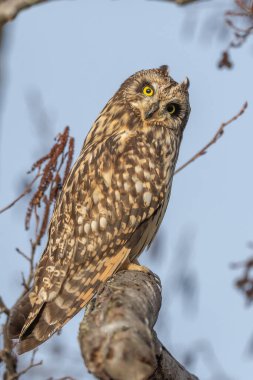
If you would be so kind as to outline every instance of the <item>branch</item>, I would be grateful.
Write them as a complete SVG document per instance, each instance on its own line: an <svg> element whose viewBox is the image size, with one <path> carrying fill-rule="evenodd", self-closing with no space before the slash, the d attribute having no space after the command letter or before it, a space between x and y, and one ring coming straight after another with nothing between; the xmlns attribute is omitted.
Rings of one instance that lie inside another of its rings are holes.
<svg viewBox="0 0 253 380"><path fill-rule="evenodd" d="M248 303L252 304L253 300L253 257L250 257L250 258L242 262L230 264L233 269L243 268L243 272L240 277L236 280L235 284L238 289L243 293Z"/></svg>
<svg viewBox="0 0 253 380"><path fill-rule="evenodd" d="M6 206L0 209L0 214L11 208L21 199L26 195L32 192L34 183L40 178L39 184L31 200L30 200L26 214L25 225L26 229L29 229L32 216L34 216L36 223L36 236L34 244L40 244L41 238L45 235L49 219L50 210L55 201L60 190L70 171L74 152L74 138L69 135L69 127L66 127L63 132L56 137L56 142L51 149L50 152L35 162L28 174L37 170L35 177L26 187L18 197ZM40 217L37 210L44 204L44 211L41 223L40 222Z"/></svg>
<svg viewBox="0 0 253 380"><path fill-rule="evenodd" d="M6 23L12 20L17 16L19 12L27 8L40 3L45 2L47 1L45 0L1 0L0 3L0 26L2 26Z"/></svg>
<svg viewBox="0 0 253 380"><path fill-rule="evenodd" d="M233 48L240 48L248 40L249 36L253 34L253 1L249 2L248 0L234 0L237 9L225 12L224 19L225 24L231 31L233 35L232 39L229 43L225 51L223 51L220 59L218 63L218 68L227 68L229 69L233 67L233 64L230 58L230 50ZM238 22L238 18L240 24L244 24L243 28L237 26Z"/></svg>
<svg viewBox="0 0 253 380"><path fill-rule="evenodd" d="M221 125L211 140L199 151L186 162L176 170L174 174L176 174L182 170L193 162L198 158L202 156L207 153L208 148L209 148L214 144L223 136L225 129L226 125L227 126L239 118L245 111L249 103L245 102L242 107L240 111L233 117L227 121L221 124Z"/></svg>
<svg viewBox="0 0 253 380"><path fill-rule="evenodd" d="M28 230L32 216L35 220L36 227L34 239L30 240L31 250L29 255L16 248L17 252L29 263L29 272L26 279L22 272L22 279L23 291L16 303L30 290L33 279L35 268L35 255L41 239L46 232L49 221L50 210L53 206L64 181L69 174L72 162L74 149L74 139L69 134L69 128L67 127L56 137L56 141L48 154L47 154L34 163L30 172L36 171L34 179L29 183L22 193L12 202L1 210L0 213L5 211L10 208L23 197L27 194L32 192L34 183L39 179L35 191L30 200L26 215L26 225ZM26 374L30 369L41 365L43 361L35 362L35 350L33 353L29 365L21 371L17 371L18 360L13 350L13 344L7 333L8 322L10 311L6 306L0 296L0 314L6 314L6 320L2 327L3 343L3 348L0 352L0 362L4 363L5 367L3 380L17 380ZM40 206L41 208L42 221L41 222L37 210ZM66 380L71 378L65 377Z"/></svg>
<svg viewBox="0 0 253 380"><path fill-rule="evenodd" d="M123 380L127 379L150 380L168 379L179 380L198 380L195 376L190 374L166 349L157 338L153 328L158 316L161 303L161 286L160 281L154 274L137 271L120 271L115 276L100 287L96 300L90 303L79 329L79 342L83 358L89 371L101 380Z"/></svg>
<svg viewBox="0 0 253 380"><path fill-rule="evenodd" d="M0 316L2 313L8 316L10 311L5 304L1 296L0 297Z"/></svg>
<svg viewBox="0 0 253 380"><path fill-rule="evenodd" d="M21 273L22 275L22 285L24 289L19 299L28 291L30 290L34 275L36 265L35 264L35 256L38 245L36 241L34 243L31 239L30 242L31 250L29 256L24 253L18 248L16 248L17 253L19 254L28 261L29 265L29 272L26 279L23 272Z"/></svg>
<svg viewBox="0 0 253 380"><path fill-rule="evenodd" d="M32 191L33 185L39 177L40 175L39 173L26 187L20 195L10 203L1 209L0 210L0 214L4 212L12 207L21 199L26 195L30 193Z"/></svg>
<svg viewBox="0 0 253 380"><path fill-rule="evenodd" d="M12 349L13 347L12 341L9 339L7 331L7 322L2 326L2 335L3 347L0 351L0 363L4 363L5 367L3 378L5 380L10 380L14 379L17 373L17 358ZM8 315L7 317L7 321L8 321Z"/></svg>
<svg viewBox="0 0 253 380"><path fill-rule="evenodd" d="M43 361L35 362L35 356L37 352L36 348L32 353L32 354L29 365L24 369L11 377L10 380L16 380L18 379L25 374L31 369L38 366L42 365Z"/></svg>

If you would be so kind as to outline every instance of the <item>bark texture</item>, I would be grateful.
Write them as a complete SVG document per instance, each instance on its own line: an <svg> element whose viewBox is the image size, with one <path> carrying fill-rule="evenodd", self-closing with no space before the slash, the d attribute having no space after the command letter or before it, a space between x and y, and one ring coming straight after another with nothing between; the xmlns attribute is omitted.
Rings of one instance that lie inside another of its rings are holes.
<svg viewBox="0 0 253 380"><path fill-rule="evenodd" d="M120 271L110 280L100 288L96 299L91 302L80 325L79 340L81 351L87 368L98 378L104 380L183 380L198 380L195 376L189 373L166 349L159 341L153 329L155 323L157 319L161 304L161 286L160 281L154 274L137 271Z"/></svg>
<svg viewBox="0 0 253 380"><path fill-rule="evenodd" d="M46 0L0 0L0 26L1 26L15 18L19 12L27 8L40 3L45 2L49 2Z"/></svg>

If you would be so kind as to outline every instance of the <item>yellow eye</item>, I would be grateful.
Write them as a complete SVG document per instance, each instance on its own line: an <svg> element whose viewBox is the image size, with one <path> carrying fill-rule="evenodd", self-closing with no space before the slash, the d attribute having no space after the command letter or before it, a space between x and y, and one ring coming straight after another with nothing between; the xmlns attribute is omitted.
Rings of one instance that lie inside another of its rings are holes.
<svg viewBox="0 0 253 380"><path fill-rule="evenodd" d="M144 87L142 91L144 95L150 97L154 95L154 91L153 88L147 85L147 86Z"/></svg>

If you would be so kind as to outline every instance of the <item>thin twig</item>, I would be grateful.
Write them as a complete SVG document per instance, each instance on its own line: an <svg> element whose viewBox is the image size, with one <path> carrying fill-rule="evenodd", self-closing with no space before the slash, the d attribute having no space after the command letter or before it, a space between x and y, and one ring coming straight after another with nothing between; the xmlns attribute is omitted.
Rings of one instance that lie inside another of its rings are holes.
<svg viewBox="0 0 253 380"><path fill-rule="evenodd" d="M24 292L22 293L21 297L19 297L20 299L23 295L23 294L28 292L29 290L29 286L28 288L24 273L22 270L21 274L22 280L21 284L24 288Z"/></svg>
<svg viewBox="0 0 253 380"><path fill-rule="evenodd" d="M198 158L202 156L207 153L208 148L214 144L221 138L224 133L225 127L227 126L239 118L245 111L249 103L245 102L242 107L240 111L233 117L226 122L222 123L221 125L211 140L200 150L186 162L178 168L175 172L176 175L178 173L193 162Z"/></svg>
<svg viewBox="0 0 253 380"><path fill-rule="evenodd" d="M25 288L23 294L22 292L22 296L28 291L29 291L31 286L34 274L35 269L35 265L34 260L35 262L35 257L37 245L37 243L30 240L31 249L30 256L31 257L26 256L29 263L29 273L27 278L26 280L23 274L22 277L22 284L24 287Z"/></svg>
<svg viewBox="0 0 253 380"><path fill-rule="evenodd" d="M30 199L26 215L26 229L30 229L30 222L32 217L35 222L34 238L30 240L30 255L26 254L17 248L17 252L29 263L29 270L26 278L22 272L22 281L23 291L16 303L31 289L31 287L36 267L35 262L35 255L41 239L46 232L48 226L50 213L51 208L55 202L62 184L64 183L64 179L68 176L72 162L74 149L74 139L69 136L69 127L66 127L63 132L56 137L56 142L51 149L50 152L35 162L28 174L36 170L35 177L18 197L12 202L1 210L0 213L5 211L15 205L19 200L32 191L33 184L40 178L34 193ZM42 361L35 363L35 352L33 353L30 363L26 368L19 372L17 370L17 357L13 351L13 345L7 333L7 329L10 312L0 297L0 313L5 313L7 318L3 326L3 348L0 352L0 361L5 364L4 380L16 380L27 373L30 369L41 365ZM40 206L42 210L39 215L39 210ZM42 213L42 219L39 218Z"/></svg>
<svg viewBox="0 0 253 380"><path fill-rule="evenodd" d="M241 268L243 269L243 272L239 278L235 281L235 285L244 295L247 301L251 303L253 302L253 257L250 257L250 258L242 262L234 263L231 264L232 269L236 269Z"/></svg>
<svg viewBox="0 0 253 380"><path fill-rule="evenodd" d="M63 132L56 137L56 142L53 146L48 154L38 160L32 167L30 172L35 170L42 171L41 179L37 189L29 203L26 215L25 224L26 229L29 229L31 218L34 217L36 221L36 241L39 245L41 239L45 234L51 208L55 201L59 192L65 174L69 172L73 157L74 141L69 135L69 127L66 127ZM40 216L37 209L41 207L42 203L44 203L44 212L42 215L42 221L40 220ZM66 160L65 172L61 169ZM64 173L60 174L60 170ZM68 152L65 152L66 148Z"/></svg>
<svg viewBox="0 0 253 380"><path fill-rule="evenodd" d="M21 194L12 202L0 210L0 214L14 206L19 200L32 191L33 185L40 176L40 182L30 201L26 214L25 223L25 228L29 230L31 218L34 217L35 221L35 241L38 246L45 233L48 225L51 208L54 203L61 188L70 171L74 152L74 141L73 137L69 136L69 127L66 127L63 132L58 134L56 138L56 142L51 149L49 153L45 155L34 163L31 169L28 173L29 174L36 170L38 171L34 179L27 186ZM44 212L41 219L38 208L39 209L43 204ZM65 171L63 166L65 163Z"/></svg>
<svg viewBox="0 0 253 380"><path fill-rule="evenodd" d="M9 204L1 209L0 210L0 214L4 212L12 207L21 199L26 195L30 193L32 190L33 185L40 176L40 173L38 173L34 179L29 183L21 194L14 200Z"/></svg>
<svg viewBox="0 0 253 380"><path fill-rule="evenodd" d="M35 356L37 352L36 348L32 353L32 357L31 358L30 363L26 368L21 371L17 373L12 375L10 379L11 380L16 380L18 379L25 374L31 369L40 365L42 365L43 361L41 359L39 362L35 362Z"/></svg>
<svg viewBox="0 0 253 380"><path fill-rule="evenodd" d="M231 269L247 268L247 269L251 267L253 267L253 258L250 258L250 259L242 261L236 262L231 263L230 265Z"/></svg>
<svg viewBox="0 0 253 380"><path fill-rule="evenodd" d="M247 1L243 0L234 0L235 3L239 10L230 10L226 12L224 16L225 20L225 24L229 27L233 34L232 40L229 43L225 51L223 51L220 59L218 63L218 68L227 68L229 69L233 67L233 64L230 58L230 50L234 48L239 48L248 40L249 36L253 34L253 1L248 5ZM233 21L235 19L238 23L238 19L245 24L245 28L238 27Z"/></svg>
<svg viewBox="0 0 253 380"><path fill-rule="evenodd" d="M29 262L30 262L30 257L23 252L18 248L16 248L16 252L19 254Z"/></svg>
<svg viewBox="0 0 253 380"><path fill-rule="evenodd" d="M6 380L12 380L12 376L16 374L17 372L17 357L14 353L13 350L13 346L12 342L9 337L7 331L7 325L9 317L7 315L6 322L2 327L3 343L3 348L0 352L0 362L3 362L5 365L5 370L3 375L3 379Z"/></svg>
<svg viewBox="0 0 253 380"><path fill-rule="evenodd" d="M5 304L1 296L0 297L0 316L2 313L7 315L8 317L9 313L9 310Z"/></svg>

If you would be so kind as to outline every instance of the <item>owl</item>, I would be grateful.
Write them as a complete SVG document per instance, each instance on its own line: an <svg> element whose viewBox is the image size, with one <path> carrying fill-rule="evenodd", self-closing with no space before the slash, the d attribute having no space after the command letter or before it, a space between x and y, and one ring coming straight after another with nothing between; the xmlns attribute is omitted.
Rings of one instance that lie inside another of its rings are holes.
<svg viewBox="0 0 253 380"><path fill-rule="evenodd" d="M188 92L189 82L187 78L180 84L173 80L168 71L168 67L164 65L159 68L140 71L129 77L110 100L95 121L85 140L80 154L64 184L55 206L49 228L47 244L37 267L32 288L12 309L9 322L9 336L13 339L18 339L18 350L20 354L33 349L45 341L56 332L90 301L100 285L121 269L143 269L138 264L137 259L145 247L149 247L161 223L169 201L174 170L184 129L190 113L189 96Z"/></svg>

